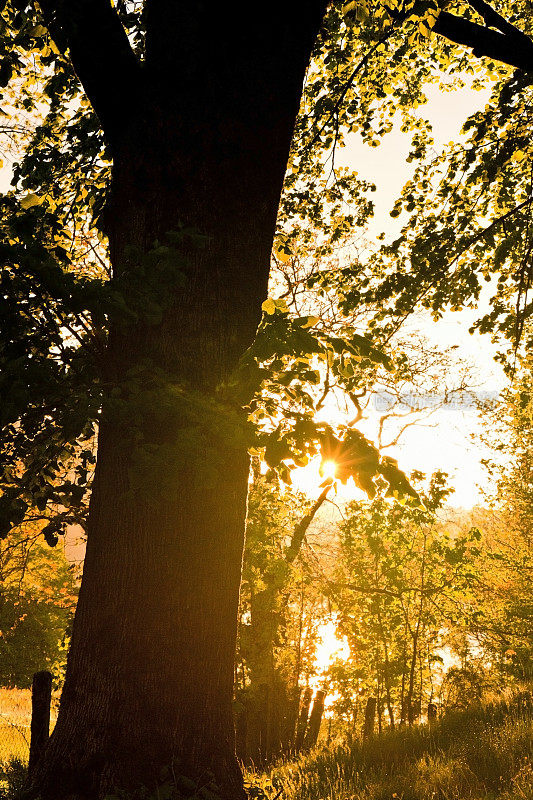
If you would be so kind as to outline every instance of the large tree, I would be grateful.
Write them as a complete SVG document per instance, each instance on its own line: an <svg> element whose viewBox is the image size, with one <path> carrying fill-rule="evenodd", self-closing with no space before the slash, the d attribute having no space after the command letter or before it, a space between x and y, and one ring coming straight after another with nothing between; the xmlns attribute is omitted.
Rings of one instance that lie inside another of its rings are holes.
<svg viewBox="0 0 533 800"><path fill-rule="evenodd" d="M72 439L89 440L84 418L98 419L98 460L91 494L86 558L59 718L46 753L33 774L30 792L47 800L100 798L113 789L155 784L164 765L202 785L214 779L223 798L242 797L242 778L235 758L231 704L237 612L249 468L244 414L232 393L232 375L254 338L266 292L278 205L306 70L328 3L324 0L270 2L257 9L244 2L187 4L163 0L111 5L108 0L41 0L4 3L2 85L18 75L22 110L43 113L29 98L28 81L43 80L50 114L33 135L33 154L16 173L19 188L31 189L47 171L51 201L46 205L37 193L3 199L10 227L2 241L6 264L4 297L15 297L20 306L1 308L13 330L3 343L3 357L17 394L4 409L7 449L13 454L5 482L7 526L24 515L24 491L47 501L49 475L20 469L20 454L49 453L48 421L60 420L56 452L44 462L52 474ZM54 221L71 226L94 182L105 180L105 163L113 161L106 206L96 215L109 243L112 279L103 287L74 280L65 265L70 262ZM532 49L506 27L497 32L480 23L442 12L441 33L521 68ZM344 89L326 103L329 86L345 80L347 50L330 64L330 79L315 97L324 109L311 141L331 136ZM90 341L97 392L91 385L83 392L73 341ZM375 29L360 39L376 48L407 15L378 16ZM67 202L60 196L69 177L67 153L80 168ZM97 116L81 115L70 128L61 119L88 101ZM62 486L61 499L74 508L78 484L70 478ZM313 147L306 147L294 167L303 169ZM87 449L76 467L85 472L91 456ZM53 365L42 353L45 342L52 342ZM85 100L69 89L79 81ZM433 21L429 3L420 14ZM471 2L483 18L484 3Z"/></svg>

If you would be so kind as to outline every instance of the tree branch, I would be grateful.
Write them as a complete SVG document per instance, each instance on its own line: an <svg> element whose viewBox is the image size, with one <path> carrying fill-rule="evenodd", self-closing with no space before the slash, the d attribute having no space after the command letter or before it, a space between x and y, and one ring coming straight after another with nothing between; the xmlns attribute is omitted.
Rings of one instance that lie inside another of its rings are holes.
<svg viewBox="0 0 533 800"><path fill-rule="evenodd" d="M518 29L495 10L484 0L468 0L469 4L483 19L486 25L490 27L497 28L500 32L513 38L519 39L526 43L530 42L528 36Z"/></svg>
<svg viewBox="0 0 533 800"><path fill-rule="evenodd" d="M457 44L472 48L474 55L478 57L488 57L529 73L533 71L533 42L524 34L502 18L485 3L478 0L472 0L471 4L474 9L493 25L497 26L500 30L505 29L505 33L499 32L492 29L449 13L443 10L437 19L433 31Z"/></svg>
<svg viewBox="0 0 533 800"><path fill-rule="evenodd" d="M326 499L329 492L333 485L333 481L332 483L324 487L321 493L310 510L295 527L291 539L291 541L285 552L285 560L289 565L295 560L300 550L303 540L308 529L316 514Z"/></svg>
<svg viewBox="0 0 533 800"><path fill-rule="evenodd" d="M110 0L38 0L48 30L58 49L68 56L91 104L101 123L104 132L112 142L123 128L125 121L138 111L138 97L141 79L141 67L131 47L126 33Z"/></svg>

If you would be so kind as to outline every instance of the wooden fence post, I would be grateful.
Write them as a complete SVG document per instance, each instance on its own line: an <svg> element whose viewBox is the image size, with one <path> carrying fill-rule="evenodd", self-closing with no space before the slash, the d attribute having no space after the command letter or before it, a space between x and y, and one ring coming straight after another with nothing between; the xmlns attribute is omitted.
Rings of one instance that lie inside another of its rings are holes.
<svg viewBox="0 0 533 800"><path fill-rule="evenodd" d="M364 725L363 732L363 737L367 738L373 735L374 731L375 720L377 705L377 697L369 697L366 704Z"/></svg>
<svg viewBox="0 0 533 800"><path fill-rule="evenodd" d="M323 690L317 690L308 724L304 742L304 749L308 750L315 746L317 742L324 710L324 702L326 694Z"/></svg>
<svg viewBox="0 0 533 800"><path fill-rule="evenodd" d="M30 775L39 759L49 739L51 695L52 685L52 676L50 672L46 671L34 673L32 685L32 710L30 736L30 747L28 769Z"/></svg>

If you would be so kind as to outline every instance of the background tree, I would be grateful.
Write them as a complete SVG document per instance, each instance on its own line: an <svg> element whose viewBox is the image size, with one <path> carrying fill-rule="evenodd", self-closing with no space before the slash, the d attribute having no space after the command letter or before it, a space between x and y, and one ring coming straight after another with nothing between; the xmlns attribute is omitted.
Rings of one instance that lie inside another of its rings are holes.
<svg viewBox="0 0 533 800"><path fill-rule="evenodd" d="M426 492L420 494L423 505L418 508L389 504L380 495L370 503L351 503L345 522L340 525L341 557L337 574L328 587L339 613L339 629L349 640L352 661L346 670L353 671L352 705L358 701L361 691L377 697L380 730L382 709L386 709L390 726L412 723L420 716L421 701L433 700L431 674L437 662L442 661L441 651L445 640L445 630L454 627L455 621L469 614L472 598L470 586L477 568L475 564L480 553L478 542L481 534L475 529L462 535L450 535L436 517L450 491L442 473L435 473Z"/></svg>
<svg viewBox="0 0 533 800"><path fill-rule="evenodd" d="M300 558L305 535L329 488L325 487L315 503L287 488L281 494L279 486L257 475L250 491L246 543L241 594L241 614L237 666L237 727L240 732L238 754L257 767L293 750L302 686L313 672L313 657L316 646L317 606L322 598L321 593L312 587Z"/></svg>
<svg viewBox="0 0 533 800"><path fill-rule="evenodd" d="M494 461L488 464L495 480L495 490L490 500L492 509L479 524L484 534L483 545L487 552L485 569L480 579L480 592L485 598L474 621L475 640L491 659L496 669L507 681L530 682L532 677L532 656L531 623L533 616L531 600L532 552L531 531L532 485L532 423L531 356L527 351L519 360L513 383L489 412L492 423L487 436L494 449Z"/></svg>
<svg viewBox="0 0 533 800"><path fill-rule="evenodd" d="M46 669L54 671L56 679L60 677L64 666L64 647L68 629L72 621L77 593L76 576L61 547L52 549L42 541L40 526L27 524L22 528L14 531L0 542L0 686L26 688L31 686L33 675L36 671Z"/></svg>

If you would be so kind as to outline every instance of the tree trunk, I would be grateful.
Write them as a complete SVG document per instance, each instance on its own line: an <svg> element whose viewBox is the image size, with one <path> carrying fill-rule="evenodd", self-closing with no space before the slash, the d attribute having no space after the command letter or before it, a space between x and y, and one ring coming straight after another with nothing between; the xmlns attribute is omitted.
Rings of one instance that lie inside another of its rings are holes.
<svg viewBox="0 0 533 800"><path fill-rule="evenodd" d="M389 656L387 640L381 615L378 606L378 611L377 613L384 655L384 680L387 708L391 729L395 730L395 721L392 701L391 684L391 673Z"/></svg>
<svg viewBox="0 0 533 800"><path fill-rule="evenodd" d="M270 255L278 204L303 78L325 3L267 8L261 25L252 29L246 9L164 3L149 3L145 95L128 127L114 143L113 189L106 217L114 277L135 314L115 313L103 373L107 389L99 437L98 458L90 507L86 558L58 722L35 772L28 795L46 800L101 800L107 793L156 786L165 767L201 786L215 779L220 797L233 800L245 796L236 757L232 709L233 668L249 467L243 414L224 390L241 355L252 342L267 289ZM142 292L160 292L154 314ZM168 243L168 232L180 232L168 252L156 249Z"/></svg>
<svg viewBox="0 0 533 800"><path fill-rule="evenodd" d="M283 750L290 747L293 737L287 729L292 724L286 719L291 710L288 700L289 689L281 670L277 667L275 649L286 622L280 608L284 605L283 600L291 574L291 566L299 555L307 531L330 490L332 486L326 486L309 511L294 527L290 542L280 557L272 557L260 576L264 587L251 593L250 605L249 642L247 657L250 678L248 712L249 716L249 735L247 745L248 758L255 767L262 767L278 758ZM268 685L269 701L265 708L260 691L263 684ZM300 621L300 640L298 646L301 650L301 618ZM301 655L299 651L297 659L297 672Z"/></svg>
<svg viewBox="0 0 533 800"><path fill-rule="evenodd" d="M296 734L295 745L295 752L298 753L303 748L308 723L310 704L311 706L312 690L308 687L303 691L302 703L299 715Z"/></svg>
<svg viewBox="0 0 533 800"><path fill-rule="evenodd" d="M377 697L371 696L367 700L365 711L363 734L363 738L368 738L373 735L374 731L377 705L378 701Z"/></svg>
<svg viewBox="0 0 533 800"><path fill-rule="evenodd" d="M416 663L418 655L418 646L423 618L425 593L425 570L426 548L426 536L424 536L424 540L422 556L421 571L420 598L416 627L412 633L412 650L409 674L409 682L406 702L408 722L409 726L414 725L415 715L415 711L413 703L414 691L414 686L416 671Z"/></svg>
<svg viewBox="0 0 533 800"><path fill-rule="evenodd" d="M309 750L315 746L318 740L324 709L324 705L326 693L322 690L317 690L310 715L304 742L304 750Z"/></svg>

